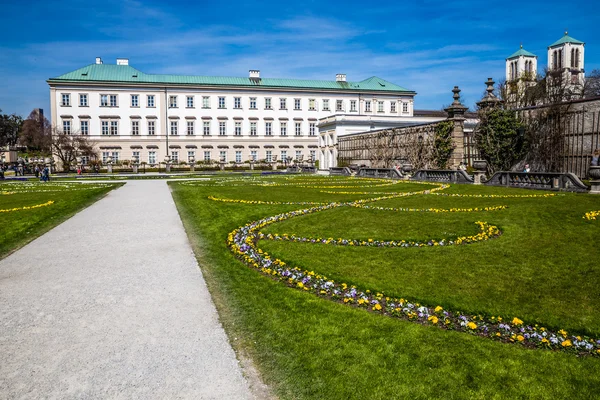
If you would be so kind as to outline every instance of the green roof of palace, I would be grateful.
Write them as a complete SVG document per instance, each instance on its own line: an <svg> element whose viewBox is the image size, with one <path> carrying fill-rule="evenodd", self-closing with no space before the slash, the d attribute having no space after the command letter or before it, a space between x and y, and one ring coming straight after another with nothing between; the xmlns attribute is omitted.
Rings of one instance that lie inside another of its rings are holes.
<svg viewBox="0 0 600 400"><path fill-rule="evenodd" d="M521 45L521 48L506 59L508 59L517 58L521 56L536 57L538 57L536 55L528 51L526 51Z"/></svg>
<svg viewBox="0 0 600 400"><path fill-rule="evenodd" d="M156 74L147 74L127 65L101 64L92 64L48 80L48 83L73 82L83 83L90 82L157 84L158 85L166 84L183 85L252 87L276 88L325 89L373 92L404 92L415 93L412 91L374 76L359 82L347 82L316 80L292 79L262 78L258 79L252 78L230 77L195 76Z"/></svg>
<svg viewBox="0 0 600 400"><path fill-rule="evenodd" d="M565 31L565 35L560 39L555 42L548 47L552 47L560 45L567 43L576 44L584 44L584 42L582 42L571 37Z"/></svg>

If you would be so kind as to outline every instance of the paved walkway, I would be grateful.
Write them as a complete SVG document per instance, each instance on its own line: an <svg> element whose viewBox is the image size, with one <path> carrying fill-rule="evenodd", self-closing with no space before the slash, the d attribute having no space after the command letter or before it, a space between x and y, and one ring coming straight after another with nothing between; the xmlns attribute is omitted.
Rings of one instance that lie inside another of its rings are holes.
<svg viewBox="0 0 600 400"><path fill-rule="evenodd" d="M252 398L233 351L222 328L165 181L131 181L98 202L0 262L0 399L49 398L72 399L76 398L167 399L183 398L204 399L245 399Z"/></svg>

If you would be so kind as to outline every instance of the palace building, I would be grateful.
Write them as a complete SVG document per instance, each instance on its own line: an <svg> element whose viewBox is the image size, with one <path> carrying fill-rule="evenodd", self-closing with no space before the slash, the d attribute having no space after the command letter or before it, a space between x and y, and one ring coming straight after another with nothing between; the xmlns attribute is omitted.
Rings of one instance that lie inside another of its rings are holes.
<svg viewBox="0 0 600 400"><path fill-rule="evenodd" d="M241 163L250 159L270 161L275 156L280 160L292 159L319 160L323 169L335 165L335 152L325 153L319 139L322 129L334 129L337 135L429 121L430 117L415 117L413 108L415 92L374 76L360 81L348 81L345 74L338 74L332 81L263 78L258 70L250 70L248 77L220 77L147 74L129 65L128 59L117 59L115 64L106 64L98 57L95 63L49 80L52 124L58 129L68 133L87 135L96 144L98 153L104 162L110 157L115 161L136 159L154 166L168 156L173 162L210 160Z"/></svg>

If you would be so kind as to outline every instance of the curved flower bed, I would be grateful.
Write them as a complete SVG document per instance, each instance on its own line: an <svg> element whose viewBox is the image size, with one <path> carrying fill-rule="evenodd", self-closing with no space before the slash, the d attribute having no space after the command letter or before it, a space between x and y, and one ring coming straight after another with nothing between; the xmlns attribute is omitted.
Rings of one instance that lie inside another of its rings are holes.
<svg viewBox="0 0 600 400"><path fill-rule="evenodd" d="M233 203L249 204L272 205L317 205L328 204L323 202L285 202L269 201L253 200L233 199L223 198L219 198L212 196L208 196L208 199L211 200L220 202Z"/></svg>
<svg viewBox="0 0 600 400"><path fill-rule="evenodd" d="M407 208L398 208L382 207L359 205L354 205L354 207L367 209L371 209L383 211L411 212L426 212L441 213L464 212L472 212L491 211L495 211L507 209L508 207L503 205L499 206L493 206L478 208L479 207L469 208L452 208L448 209L432 208L423 209Z"/></svg>
<svg viewBox="0 0 600 400"><path fill-rule="evenodd" d="M337 238L339 239L329 238L320 238L300 237L293 235L272 233L266 234L258 231L257 238L261 240L265 239L268 240L313 243L342 246L371 247L399 247L403 248L410 247L441 246L468 244L488 240L501 234L500 230L496 226L490 225L486 222L477 221L475 224L479 225L480 231L478 234L474 235L459 237L454 240L449 240L445 239L439 240L431 239L417 242L404 240L388 241L382 241L370 239L364 240Z"/></svg>
<svg viewBox="0 0 600 400"><path fill-rule="evenodd" d="M48 201L48 202L31 206L16 207L11 209L0 209L0 213L17 211L28 210L39 208L51 205L55 202L53 201Z"/></svg>
<svg viewBox="0 0 600 400"><path fill-rule="evenodd" d="M559 350L581 355L600 355L600 340L585 336L573 335L562 329L554 332L536 324L527 324L517 317L507 318L496 316L468 315L458 311L444 310L441 306L425 305L402 298L391 298L377 291L365 290L340 282L336 282L312 271L290 266L259 248L258 241L264 239L351 246L394 247L417 247L467 244L490 239L501 234L497 227L481 221L476 222L481 231L476 235L461 237L454 240L426 241L420 242L367 240L300 237L286 234L263 234L261 228L295 217L312 214L334 208L346 206L395 211L442 212L470 212L503 210L506 206L464 209L412 209L371 207L364 204L381 200L420 194L446 195L451 197L502 198L553 197L557 194L519 195L465 195L436 193L449 186L439 184L436 188L417 192L379 193L384 196L342 203L334 202L280 214L249 223L229 233L227 239L227 245L237 258L250 267L273 279L281 281L290 287L351 306L365 309L372 312L449 330L455 330L507 343L515 343L526 347ZM300 204L292 203L221 199L211 196L211 200L255 204ZM586 213L586 219L595 219L600 211ZM324 186L305 186L319 189ZM301 205L314 205L308 201ZM370 191L363 194L376 194Z"/></svg>

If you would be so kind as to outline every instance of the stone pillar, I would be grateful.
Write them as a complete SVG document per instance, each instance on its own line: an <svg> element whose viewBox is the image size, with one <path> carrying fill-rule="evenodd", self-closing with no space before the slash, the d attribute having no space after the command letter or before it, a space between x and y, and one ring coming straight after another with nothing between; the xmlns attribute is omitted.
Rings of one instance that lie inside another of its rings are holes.
<svg viewBox="0 0 600 400"><path fill-rule="evenodd" d="M225 169L225 162L219 162L220 171L224 171Z"/></svg>
<svg viewBox="0 0 600 400"><path fill-rule="evenodd" d="M450 158L449 163L450 169L457 169L459 165L464 159L464 123L465 119L464 115L468 108L461 104L459 94L461 90L456 85L452 91L454 100L450 107L446 108L445 110L448 114L448 120L452 121L454 126L451 136L454 149Z"/></svg>
<svg viewBox="0 0 600 400"><path fill-rule="evenodd" d="M253 159L252 160L251 159L249 163L250 165L250 170L254 170L254 163L255 163Z"/></svg>

